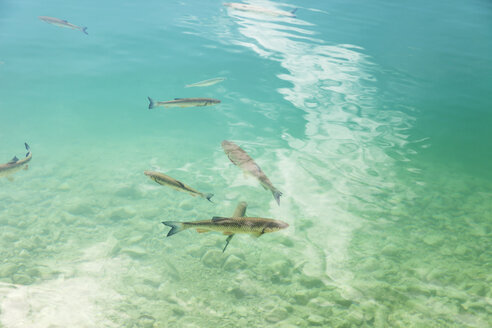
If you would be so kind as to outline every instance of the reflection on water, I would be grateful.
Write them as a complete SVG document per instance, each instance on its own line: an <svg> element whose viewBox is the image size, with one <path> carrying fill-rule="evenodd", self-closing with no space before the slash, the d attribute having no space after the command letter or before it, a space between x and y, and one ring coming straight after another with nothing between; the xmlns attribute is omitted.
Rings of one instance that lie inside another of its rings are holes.
<svg viewBox="0 0 492 328"><path fill-rule="evenodd" d="M404 157L406 153L406 130L410 128L412 118L405 113L394 110L383 110L379 102L372 72L377 69L361 47L353 45L327 45L321 40L312 38L313 31L306 29L313 25L297 18L279 17L271 18L256 14L230 10L229 13L238 26L238 31L244 37L227 41L249 48L262 57L278 62L287 72L277 76L293 86L277 90L285 99L304 112L305 126L305 137L297 138L285 131L282 136L290 148L275 151L278 161L277 173L281 171L290 196L283 213L296 212L296 209L302 209L303 216L295 218L297 227L302 227L304 219L311 221L311 228L296 232L296 237L308 241L303 257L311 259L305 269L316 275L324 274L337 281L350 277L341 267L346 259L346 252L351 236L351 230L361 225L360 218L346 210L367 205L379 206L374 196L383 189L391 189L395 183L392 168L394 160L385 152L388 148ZM262 1L253 3L274 9L279 4Z"/></svg>

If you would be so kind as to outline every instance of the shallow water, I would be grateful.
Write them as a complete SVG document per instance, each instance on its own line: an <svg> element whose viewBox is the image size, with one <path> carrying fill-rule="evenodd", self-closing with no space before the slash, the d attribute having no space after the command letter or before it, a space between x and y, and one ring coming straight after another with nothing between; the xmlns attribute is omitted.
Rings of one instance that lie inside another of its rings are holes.
<svg viewBox="0 0 492 328"><path fill-rule="evenodd" d="M0 162L24 155L23 141L29 143L34 154L28 170L15 173L13 182L0 178L0 327L390 327L486 327L492 325L492 247L492 145L492 99L488 93L492 88L492 6L488 1L404 2L374 1L290 2L250 1L246 3L289 11L297 7L296 18L271 16L227 9L218 1L148 1L144 3L115 1L74 3L6 0L0 3ZM290 228L258 238L236 235L223 255L225 236L216 233L198 234L189 230L167 239L162 220L199 220L231 215L239 201L248 201L247 215L283 219ZM271 194L229 162L219 145L223 139L232 140L248 151L283 195L278 207ZM144 170L160 170L204 192L214 192L214 204L159 185L142 175ZM213 97L223 102L211 107L148 110L147 96L163 101L179 97ZM49 25L36 18L42 15L58 17L88 28L89 35ZM185 88L186 84L223 76L223 82L205 88Z"/></svg>

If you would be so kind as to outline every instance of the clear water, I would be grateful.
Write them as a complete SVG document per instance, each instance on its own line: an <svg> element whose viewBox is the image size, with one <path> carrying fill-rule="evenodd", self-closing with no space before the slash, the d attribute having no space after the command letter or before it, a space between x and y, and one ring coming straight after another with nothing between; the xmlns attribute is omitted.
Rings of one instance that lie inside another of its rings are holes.
<svg viewBox="0 0 492 328"><path fill-rule="evenodd" d="M1 0L0 7L0 158L2 163L24 154L23 143L27 140L34 154L28 171L16 172L14 181L0 179L0 327L487 327L492 325L492 128L492 4L487 0L452 1L249 1L244 3L285 10L298 9L296 18L268 16L226 9L220 1L86 1L82 2ZM243 235L235 237L223 255L225 236L215 233L203 234L187 231L167 239L162 220L197 220L230 215L239 201L248 201L248 215L282 219L290 224L289 229L256 239ZM231 164L219 146L223 139L233 140L251 154L283 195L280 208L269 193ZM142 174L149 169L162 171L202 191L215 193L215 204L157 185ZM147 95L161 101L181 97L211 97L223 100L220 105L200 108L147 110ZM40 22L39 15L58 17L88 28L89 35ZM222 75L228 80L207 88L183 88L187 84Z"/></svg>

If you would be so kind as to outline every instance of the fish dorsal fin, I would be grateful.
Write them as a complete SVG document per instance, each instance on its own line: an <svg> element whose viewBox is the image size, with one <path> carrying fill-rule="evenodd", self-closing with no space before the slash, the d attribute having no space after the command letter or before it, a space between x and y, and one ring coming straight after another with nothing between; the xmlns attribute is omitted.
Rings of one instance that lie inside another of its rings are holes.
<svg viewBox="0 0 492 328"><path fill-rule="evenodd" d="M177 180L174 181L182 188L186 188L185 185L181 182Z"/></svg>
<svg viewBox="0 0 492 328"><path fill-rule="evenodd" d="M68 21L66 20L61 20L65 23L68 23Z"/></svg>
<svg viewBox="0 0 492 328"><path fill-rule="evenodd" d="M184 98L182 98L174 98L174 100L180 100Z"/></svg>
<svg viewBox="0 0 492 328"><path fill-rule="evenodd" d="M15 155L9 163L10 164L18 162L19 160Z"/></svg>
<svg viewBox="0 0 492 328"><path fill-rule="evenodd" d="M224 217L219 217L215 216L212 218L212 222L218 222L228 220L230 220L230 218Z"/></svg>

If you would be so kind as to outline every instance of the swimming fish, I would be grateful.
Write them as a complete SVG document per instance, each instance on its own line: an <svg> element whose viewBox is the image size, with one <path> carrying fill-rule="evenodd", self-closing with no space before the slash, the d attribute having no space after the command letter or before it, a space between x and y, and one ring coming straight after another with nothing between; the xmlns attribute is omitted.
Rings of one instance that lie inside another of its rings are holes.
<svg viewBox="0 0 492 328"><path fill-rule="evenodd" d="M174 100L161 102L160 100L156 102L148 96L149 104L149 109L151 109L159 106L168 107L182 107L180 108L187 107L208 106L217 104L221 102L220 100L209 98L175 98Z"/></svg>
<svg viewBox="0 0 492 328"><path fill-rule="evenodd" d="M53 25L57 26L81 31L87 35L88 35L87 31L87 27L82 27L69 23L68 21L52 17L44 16L39 16L39 19Z"/></svg>
<svg viewBox="0 0 492 328"><path fill-rule="evenodd" d="M266 190L270 190L279 206L280 204L280 197L283 193L274 187L271 182L261 169L255 162L244 150L234 143L226 140L224 140L221 145L231 162L242 169L244 173L248 173L258 179L261 184Z"/></svg>
<svg viewBox="0 0 492 328"><path fill-rule="evenodd" d="M186 192L193 196L199 196L204 198L210 201L214 194L210 193L205 194L198 191L192 188L173 178L162 173L153 171L144 171L144 174L159 184L163 185L168 186L178 191Z"/></svg>
<svg viewBox="0 0 492 328"><path fill-rule="evenodd" d="M32 158L32 154L29 146L26 142L25 145L27 151L26 156L25 158L20 160L15 156L12 160L5 164L1 164L0 167L0 177L7 177L8 181L13 181L13 177L11 175L16 172L22 169L27 170L28 168L28 164L27 164Z"/></svg>
<svg viewBox="0 0 492 328"><path fill-rule="evenodd" d="M210 79L194 83L186 85L185 87L203 87L210 86L216 84L225 80L226 78L221 77L217 77L217 78Z"/></svg>
<svg viewBox="0 0 492 328"><path fill-rule="evenodd" d="M167 221L161 222L165 225L171 227L171 229L166 236L168 237L184 230L192 228L201 233L213 231L220 232L228 236L223 252L224 252L235 233L244 233L259 237L266 233L275 232L287 228L289 225L285 222L278 220L256 217L244 217L247 205L245 202L241 202L236 209L233 217L214 217L210 220L205 220L189 222Z"/></svg>
<svg viewBox="0 0 492 328"><path fill-rule="evenodd" d="M297 10L297 8L289 12L287 11L271 9L266 8L258 6L248 5L250 4L234 3L224 3L224 6L226 6L237 10L253 12L258 13L265 14L273 16L277 16L296 17L295 13Z"/></svg>

